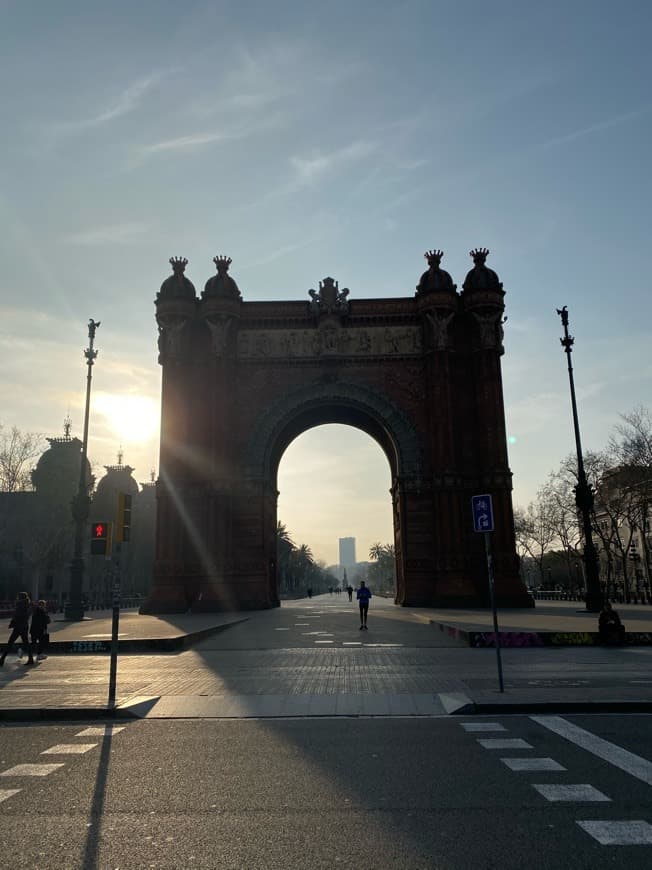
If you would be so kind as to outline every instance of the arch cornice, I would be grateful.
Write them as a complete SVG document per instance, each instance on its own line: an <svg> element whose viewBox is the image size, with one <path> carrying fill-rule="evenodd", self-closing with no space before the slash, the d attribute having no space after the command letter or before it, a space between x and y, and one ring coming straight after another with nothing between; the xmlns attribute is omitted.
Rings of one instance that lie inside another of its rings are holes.
<svg viewBox="0 0 652 870"><path fill-rule="evenodd" d="M251 438L244 451L244 473L247 478L269 478L276 473L276 463L291 440L307 428L329 422L347 422L367 432L378 441L388 455L393 474L401 478L421 479L422 466L421 446L416 430L404 412L386 397L367 387L340 380L316 382L296 390L270 406L261 417ZM316 421L310 425L294 430L302 419L310 417ZM336 408L342 415L335 420L329 412ZM348 411L351 415L351 421L346 420ZM324 415L320 421L320 410Z"/></svg>

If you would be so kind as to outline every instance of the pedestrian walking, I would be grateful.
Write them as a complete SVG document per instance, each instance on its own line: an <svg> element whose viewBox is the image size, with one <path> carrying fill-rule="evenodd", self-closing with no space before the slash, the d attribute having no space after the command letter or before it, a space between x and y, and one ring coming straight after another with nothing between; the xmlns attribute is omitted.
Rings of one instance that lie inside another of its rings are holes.
<svg viewBox="0 0 652 870"><path fill-rule="evenodd" d="M23 644L23 648L27 650L28 656L27 666L33 666L35 663L33 656L28 632L31 603L28 592L18 592L16 599L14 613L9 625L11 632L8 642L0 658L0 667L3 666L7 655L16 639L20 637Z"/></svg>
<svg viewBox="0 0 652 870"><path fill-rule="evenodd" d="M352 586L348 584L347 589L348 597L349 601L352 601L353 591L354 591Z"/></svg>
<svg viewBox="0 0 652 870"><path fill-rule="evenodd" d="M48 625L51 619L48 613L45 600L38 600L36 608L33 609L30 630L31 639L36 656L36 661L41 661L48 657L45 652L49 641Z"/></svg>
<svg viewBox="0 0 652 870"><path fill-rule="evenodd" d="M359 603L360 617L361 624L360 626L360 630L367 630L367 618L369 606L369 601L372 596L370 589L365 585L365 581L361 581L356 596Z"/></svg>

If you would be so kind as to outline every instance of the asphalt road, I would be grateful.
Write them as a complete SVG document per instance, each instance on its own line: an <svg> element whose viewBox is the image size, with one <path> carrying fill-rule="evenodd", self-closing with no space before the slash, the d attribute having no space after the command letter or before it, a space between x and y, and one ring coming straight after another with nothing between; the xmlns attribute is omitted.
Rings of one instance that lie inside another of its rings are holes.
<svg viewBox="0 0 652 870"><path fill-rule="evenodd" d="M6 725L0 727L0 839L4 866L35 868L266 868L325 868L438 868L442 870L509 870L513 868L649 868L652 864L652 717L642 715L548 716L266 720L147 720L118 723L112 732L96 722L86 724ZM604 840L647 838L647 844L605 844ZM517 744L493 744L493 740L525 741ZM511 769L522 765L544 769Z"/></svg>

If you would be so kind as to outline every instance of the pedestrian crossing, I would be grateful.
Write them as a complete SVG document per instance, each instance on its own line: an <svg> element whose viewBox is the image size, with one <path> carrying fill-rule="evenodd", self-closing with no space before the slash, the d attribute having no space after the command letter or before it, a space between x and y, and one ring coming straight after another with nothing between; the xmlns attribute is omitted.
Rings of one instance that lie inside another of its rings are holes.
<svg viewBox="0 0 652 870"><path fill-rule="evenodd" d="M546 716L531 716L530 720L538 724L647 784L652 784L652 763L560 717ZM622 819L606 820L576 819L577 826L601 845L609 846L640 845L652 846L652 824L643 819ZM611 797L591 783L559 782L530 782L531 786L542 798L551 803L584 804L608 804L613 801ZM573 772L551 757L534 757L528 754L524 756L500 757L501 762L514 773L534 773L541 772L565 774ZM532 743L520 737L495 738L489 737L475 737L477 744L486 750L534 750ZM470 735L487 734L510 731L503 723L492 721L480 722L461 722L461 727Z"/></svg>
<svg viewBox="0 0 652 870"><path fill-rule="evenodd" d="M25 778L44 778L56 773L66 767L66 762L47 762L30 762L15 764L5 770L0 771L0 777L10 779L21 780ZM85 755L99 746L98 742L89 743L76 741L71 743L57 743L39 752L43 756L74 756ZM127 726L106 725L102 726L90 726L73 735L78 738L88 737L109 738L123 730ZM4 803L22 792L25 786L14 788L0 788L0 805Z"/></svg>

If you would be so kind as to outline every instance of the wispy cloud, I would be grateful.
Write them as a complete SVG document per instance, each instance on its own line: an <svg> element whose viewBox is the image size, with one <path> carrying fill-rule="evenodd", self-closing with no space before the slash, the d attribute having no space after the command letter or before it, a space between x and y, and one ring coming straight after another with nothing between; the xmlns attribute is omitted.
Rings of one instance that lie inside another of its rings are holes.
<svg viewBox="0 0 652 870"><path fill-rule="evenodd" d="M140 146L135 150L135 155L144 158L165 152L184 151L190 151L211 144L239 138L238 134L229 134L222 131L213 131L215 132L193 134L160 141L149 145Z"/></svg>
<svg viewBox="0 0 652 870"><path fill-rule="evenodd" d="M106 124L132 112L141 104L146 95L156 87L164 77L170 74L174 70L168 69L153 72L137 79L129 84L97 114L87 118L70 121L58 122L52 125L51 132L61 135L70 134L86 129L98 127Z"/></svg>
<svg viewBox="0 0 652 870"><path fill-rule="evenodd" d="M271 263L297 251L303 249L320 240L320 236L312 236L299 242L282 245L276 248L269 253L253 261L248 261L245 267L243 267L243 271Z"/></svg>
<svg viewBox="0 0 652 870"><path fill-rule="evenodd" d="M165 73L157 72L137 80L128 86L106 109L86 123L90 125L100 125L133 111L140 103L145 95L161 81Z"/></svg>
<svg viewBox="0 0 652 870"><path fill-rule="evenodd" d="M596 123L561 136L555 137L541 144L541 148L548 148L573 141L579 138L613 127L626 123L644 115L652 111L652 103L638 109Z"/></svg>
<svg viewBox="0 0 652 870"><path fill-rule="evenodd" d="M368 157L378 149L378 142L359 140L327 153L316 151L306 157L293 156L290 160L296 176L296 180L303 184L312 184L326 174Z"/></svg>
<svg viewBox="0 0 652 870"><path fill-rule="evenodd" d="M121 245L134 244L142 240L143 235L151 231L150 224L137 222L127 222L125 223L105 226L88 229L65 236L62 240L64 244L83 246L108 245L114 244Z"/></svg>
<svg viewBox="0 0 652 870"><path fill-rule="evenodd" d="M256 135L260 135L264 130L275 127L278 123L278 118L274 116L263 118L257 118L249 123L235 126L231 129L226 128L205 132L199 132L134 147L131 153L129 164L130 168L135 168L150 159L162 154L185 154L192 153L207 146L240 140Z"/></svg>

